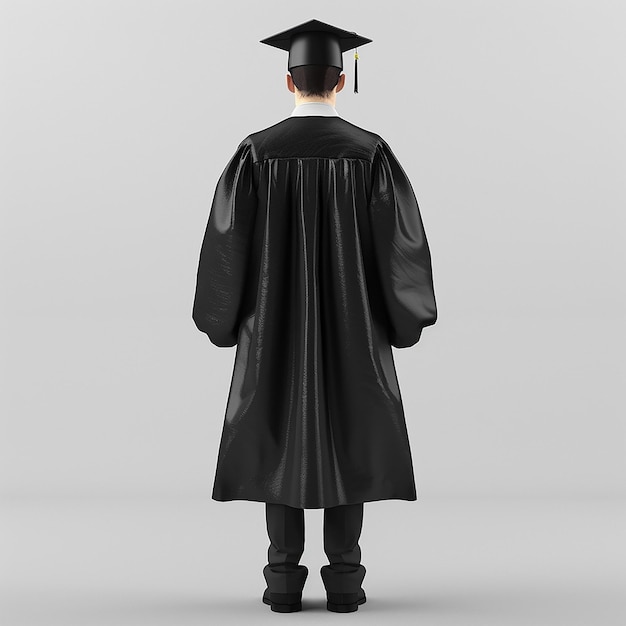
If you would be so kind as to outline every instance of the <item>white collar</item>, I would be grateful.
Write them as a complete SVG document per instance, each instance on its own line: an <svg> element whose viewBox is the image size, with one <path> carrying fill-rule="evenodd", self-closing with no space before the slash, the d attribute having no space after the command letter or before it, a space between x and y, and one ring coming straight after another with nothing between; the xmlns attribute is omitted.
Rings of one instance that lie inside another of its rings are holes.
<svg viewBox="0 0 626 626"><path fill-rule="evenodd" d="M290 117L299 116L339 116L336 110L332 105L321 102L306 102L296 106L290 116Z"/></svg>

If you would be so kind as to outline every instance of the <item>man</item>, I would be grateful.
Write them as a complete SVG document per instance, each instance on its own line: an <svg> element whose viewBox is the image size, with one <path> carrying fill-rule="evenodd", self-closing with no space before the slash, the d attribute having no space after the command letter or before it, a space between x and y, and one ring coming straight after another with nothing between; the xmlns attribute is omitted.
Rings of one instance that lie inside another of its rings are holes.
<svg viewBox="0 0 626 626"><path fill-rule="evenodd" d="M295 97L295 109L289 117L242 140L218 182L200 254L192 319L217 347L237 346L212 496L217 501L246 500L265 502L269 539L268 562L263 571L267 584L263 599L276 612L301 610L301 594L309 570L299 562L304 549L304 508L324 508L324 549L330 562L321 569L329 611L354 612L366 599L361 585L365 575L359 544L364 502L388 499L417 500L407 429L391 348L410 347L419 341L423 328L435 323L437 316L429 250L417 201L408 178L386 142L378 135L360 128L337 116L335 95L344 88L342 52L372 41L314 19L262 41L289 52L287 86Z"/></svg>

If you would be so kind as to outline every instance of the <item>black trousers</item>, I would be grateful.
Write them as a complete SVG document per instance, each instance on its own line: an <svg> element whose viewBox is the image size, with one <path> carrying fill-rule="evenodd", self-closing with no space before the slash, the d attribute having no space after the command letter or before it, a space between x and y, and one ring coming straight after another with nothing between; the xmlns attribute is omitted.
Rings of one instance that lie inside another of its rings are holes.
<svg viewBox="0 0 626 626"><path fill-rule="evenodd" d="M361 563L361 550L358 542L361 534L363 519L363 503L349 504L324 509L324 524L323 528L324 550L330 563L322 567L320 573L327 592L340 593L355 593L360 591L366 570ZM283 504L266 503L267 530L270 541L268 552L268 563L262 570L271 593L294 593L301 592L308 574L306 566L298 564L304 551L305 530L304 523L304 509L291 507Z"/></svg>

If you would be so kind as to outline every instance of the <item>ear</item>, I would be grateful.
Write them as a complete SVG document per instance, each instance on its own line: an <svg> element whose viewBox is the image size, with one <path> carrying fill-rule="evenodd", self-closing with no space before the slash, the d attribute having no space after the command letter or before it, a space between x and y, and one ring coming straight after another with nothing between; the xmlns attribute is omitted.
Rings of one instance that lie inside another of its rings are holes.
<svg viewBox="0 0 626 626"><path fill-rule="evenodd" d="M346 76L343 72L339 77L338 84L337 82L336 88L336 92L340 92L343 88L345 85L345 80Z"/></svg>
<svg viewBox="0 0 626 626"><path fill-rule="evenodd" d="M293 80L293 79L290 73L287 73L286 76L287 87L290 92L295 93L295 86Z"/></svg>

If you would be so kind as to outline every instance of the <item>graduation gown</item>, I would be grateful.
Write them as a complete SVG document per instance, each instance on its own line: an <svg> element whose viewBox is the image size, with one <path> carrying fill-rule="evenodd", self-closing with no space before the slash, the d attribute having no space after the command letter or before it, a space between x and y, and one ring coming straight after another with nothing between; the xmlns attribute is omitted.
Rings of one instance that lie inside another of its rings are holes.
<svg viewBox="0 0 626 626"><path fill-rule="evenodd" d="M385 140L336 116L291 117L243 139L218 181L200 252L192 317L198 329L217 347L237 346L218 455L212 498L219 501L242 500L278 503L301 508L320 508L385 499L417 500L417 495L405 416L391 348L407 348L417 343L424 327L434 324L437 316L429 248L415 194L406 174Z"/></svg>

